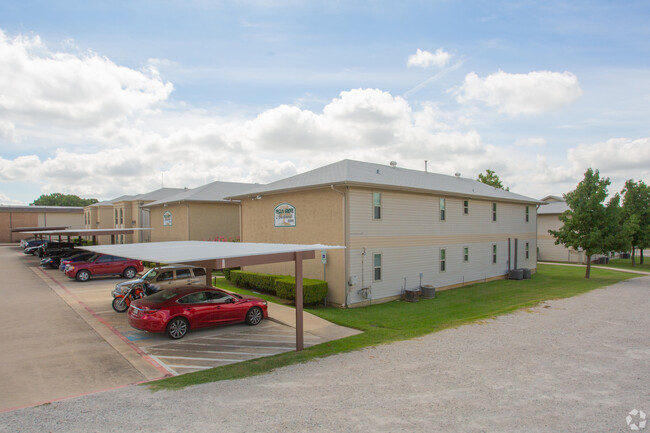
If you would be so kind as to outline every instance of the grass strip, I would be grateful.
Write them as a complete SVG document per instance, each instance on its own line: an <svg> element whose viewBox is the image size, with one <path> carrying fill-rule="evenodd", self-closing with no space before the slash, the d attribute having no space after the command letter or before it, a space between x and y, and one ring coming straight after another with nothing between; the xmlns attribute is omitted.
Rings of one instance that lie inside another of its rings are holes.
<svg viewBox="0 0 650 433"><path fill-rule="evenodd" d="M236 379L263 374L278 368L332 355L401 340L409 339L472 322L493 317L536 305L545 300L564 298L584 293L594 289L611 285L636 275L594 268L590 280L584 279L584 268L566 267L539 264L537 273L529 280L504 280L475 284L456 289L438 292L435 299L425 300L415 303L395 301L362 308L344 309L332 307L305 308L311 313L339 325L361 330L365 333L309 347L301 352L290 352L200 371L153 382L147 384L152 390L177 389L208 382ZM226 281L219 280L219 285L228 290L235 290L240 293L253 294L249 291L234 288Z"/></svg>

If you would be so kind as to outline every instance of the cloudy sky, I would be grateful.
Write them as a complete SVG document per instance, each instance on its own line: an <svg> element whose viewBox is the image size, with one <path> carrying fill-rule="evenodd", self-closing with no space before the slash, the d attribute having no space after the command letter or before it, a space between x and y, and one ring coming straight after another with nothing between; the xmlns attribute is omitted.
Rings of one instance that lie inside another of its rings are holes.
<svg viewBox="0 0 650 433"><path fill-rule="evenodd" d="M43 193L61 192L102 199L150 191L161 187L194 187L216 180L266 183L346 158L387 164L393 159L402 167L422 170L427 159L430 171L473 178L488 168L494 170L512 191L538 198L572 190L589 166L612 180L611 190L619 190L626 179L650 181L650 4L647 0L487 1L420 0L416 1L185 0L137 0L102 2L90 0L0 2L0 204L28 204Z"/></svg>

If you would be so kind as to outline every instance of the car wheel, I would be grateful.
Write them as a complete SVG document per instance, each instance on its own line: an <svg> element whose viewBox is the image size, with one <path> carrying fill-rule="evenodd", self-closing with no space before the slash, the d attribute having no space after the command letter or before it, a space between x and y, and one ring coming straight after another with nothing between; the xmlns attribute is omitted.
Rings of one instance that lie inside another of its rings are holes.
<svg viewBox="0 0 650 433"><path fill-rule="evenodd" d="M129 307L126 298L122 297L117 297L113 300L112 304L112 308L117 312L122 313L127 311Z"/></svg>
<svg viewBox="0 0 650 433"><path fill-rule="evenodd" d="M87 270L80 270L76 275L76 280L81 282L88 281L90 277L90 272Z"/></svg>
<svg viewBox="0 0 650 433"><path fill-rule="evenodd" d="M179 339L185 336L189 330L189 326L188 322L185 318L179 317L171 320L168 324L166 328L167 335L172 339Z"/></svg>
<svg viewBox="0 0 650 433"><path fill-rule="evenodd" d="M131 267L129 267L125 269L123 273L123 276L128 279L133 279L137 273L135 268Z"/></svg>
<svg viewBox="0 0 650 433"><path fill-rule="evenodd" d="M263 314L262 310L258 307L253 307L247 312L246 317L246 324L251 325L255 325L259 324L262 320L263 318Z"/></svg>

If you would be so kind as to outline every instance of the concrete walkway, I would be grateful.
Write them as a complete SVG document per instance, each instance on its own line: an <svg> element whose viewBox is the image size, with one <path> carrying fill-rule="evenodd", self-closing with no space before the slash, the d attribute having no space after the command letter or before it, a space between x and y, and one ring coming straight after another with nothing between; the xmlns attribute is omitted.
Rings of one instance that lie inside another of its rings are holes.
<svg viewBox="0 0 650 433"><path fill-rule="evenodd" d="M363 333L358 330L337 325L316 316L307 312L303 312L303 324L304 332L317 336L329 341ZM269 319L286 325L295 329L296 325L296 310L290 307L273 303L268 303L268 311Z"/></svg>
<svg viewBox="0 0 650 433"><path fill-rule="evenodd" d="M650 275L650 272L620 268L609 267L594 265L591 266L592 269L598 269L616 271L620 272L636 274L641 275ZM587 265L577 264L566 263L550 262L539 262L537 263L557 266L580 267L585 269Z"/></svg>

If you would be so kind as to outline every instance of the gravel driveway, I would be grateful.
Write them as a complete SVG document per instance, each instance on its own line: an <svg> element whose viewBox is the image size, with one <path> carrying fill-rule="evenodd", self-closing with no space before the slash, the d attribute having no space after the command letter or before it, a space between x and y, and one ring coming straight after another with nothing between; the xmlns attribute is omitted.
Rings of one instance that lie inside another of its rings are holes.
<svg viewBox="0 0 650 433"><path fill-rule="evenodd" d="M377 432L431 432L435 431L456 432L492 431L497 432L605 432L630 431L625 418L635 408L650 414L650 277L629 280L573 298L547 302L535 308L410 340L335 356L300 365L287 367L259 377L208 384L177 391L151 393L146 387L135 386L72 399L38 407L0 414L0 432L107 432L111 431L152 432Z"/></svg>

